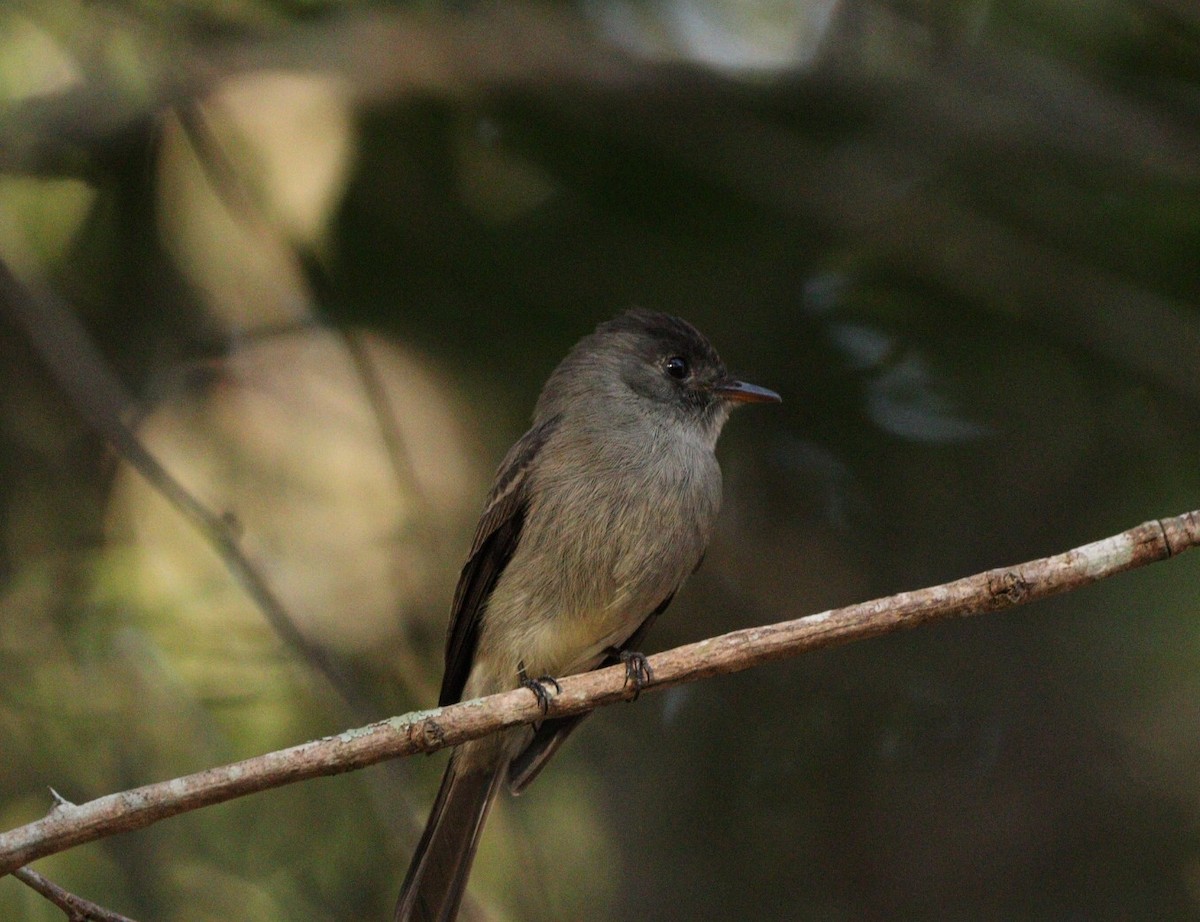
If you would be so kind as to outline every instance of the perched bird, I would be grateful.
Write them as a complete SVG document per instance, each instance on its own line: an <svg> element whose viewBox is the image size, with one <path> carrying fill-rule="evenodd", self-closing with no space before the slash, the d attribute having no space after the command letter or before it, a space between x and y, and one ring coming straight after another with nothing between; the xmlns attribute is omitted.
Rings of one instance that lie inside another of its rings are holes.
<svg viewBox="0 0 1200 922"><path fill-rule="evenodd" d="M511 448L496 474L453 600L440 701L442 706L527 685L546 706L553 678L626 661L629 679L640 686L650 675L637 649L650 625L700 563L710 539L721 499L721 475L713 448L734 404L780 401L778 394L731 378L710 342L688 322L665 314L635 310L604 323L577 344L552 373L539 396L530 430ZM435 803L403 884L394 919L450 922L456 918L486 815L502 781L520 793L583 717L566 717L506 731L460 745L451 755Z"/></svg>

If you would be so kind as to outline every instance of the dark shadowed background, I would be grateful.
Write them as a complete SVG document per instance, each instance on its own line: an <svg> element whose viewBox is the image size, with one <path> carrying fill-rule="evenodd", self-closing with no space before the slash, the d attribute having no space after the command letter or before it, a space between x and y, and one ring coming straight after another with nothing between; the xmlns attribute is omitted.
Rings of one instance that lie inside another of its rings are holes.
<svg viewBox="0 0 1200 922"><path fill-rule="evenodd" d="M28 284L64 300L70 313L34 312L43 336L63 345L51 370L7 312L0 328L0 828L35 820L50 806L48 784L76 802L287 745L434 702L448 602L491 471L525 425L539 386L568 347L598 322L633 304L679 313L707 332L737 374L783 393L784 406L737 413L721 443L726 503L708 560L656 626L648 651L1051 553L1200 503L1200 8L1185 0L893 0L591 0L574 4L393 4L320 0L18 0L0 8L0 257ZM858 644L662 693L598 713L526 796L496 809L474 874L472 920L1200 919L1200 558L1185 557L1041 605ZM301 785L209 809L38 862L37 869L87 898L144 920L385 919L445 758L438 755ZM117 406L153 455L237 537L305 644L281 636L195 527L103 440L55 381L73 370L92 394L129 394ZM12 878L0 880L0 918L49 921L62 915Z"/></svg>

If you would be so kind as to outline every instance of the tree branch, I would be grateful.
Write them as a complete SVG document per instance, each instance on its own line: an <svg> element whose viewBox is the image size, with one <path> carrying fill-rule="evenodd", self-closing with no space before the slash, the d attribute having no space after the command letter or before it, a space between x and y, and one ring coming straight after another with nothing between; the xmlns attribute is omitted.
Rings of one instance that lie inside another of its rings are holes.
<svg viewBox="0 0 1200 922"><path fill-rule="evenodd" d="M282 600L241 547L238 531L227 516L210 509L171 473L125 420L125 414L135 404L71 308L46 288L25 285L0 258L0 314L7 314L21 331L78 414L102 439L200 533L222 560L230 574L261 612L277 635L328 681L359 720L370 714L370 704L326 649L302 633Z"/></svg>
<svg viewBox="0 0 1200 922"><path fill-rule="evenodd" d="M1075 589L1122 572L1168 558L1200 543L1200 510L1149 522L1113 536L1054 556L985 572L947 583L766 626L743 629L667 651L648 658L654 675L642 690L662 689L713 675L731 673L812 650L951 618L1004 609ZM232 764L106 796L77 806L61 800L43 819L0 835L0 875L11 873L32 860L120 832L141 828L168 817L285 784L351 771L389 759L449 747L512 726L536 722L544 717L535 699L523 688L488 697L397 717ZM563 717L634 697L635 689L626 685L623 665L562 679L560 692L551 699L548 717Z"/></svg>
<svg viewBox="0 0 1200 922"><path fill-rule="evenodd" d="M107 909L66 890L31 868L23 867L12 872L15 877L43 896L63 911L70 922L135 922L128 917Z"/></svg>

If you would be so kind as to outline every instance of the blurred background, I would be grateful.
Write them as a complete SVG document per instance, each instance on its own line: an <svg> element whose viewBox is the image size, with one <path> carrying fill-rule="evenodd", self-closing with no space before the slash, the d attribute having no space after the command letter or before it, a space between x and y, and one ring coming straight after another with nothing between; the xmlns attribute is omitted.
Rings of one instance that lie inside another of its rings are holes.
<svg viewBox="0 0 1200 922"><path fill-rule="evenodd" d="M646 652L1041 556L1200 504L1200 8L1187 0L591 0L551 4L393 4L361 0L11 0L0 8L0 258L35 295L22 304L6 284L0 330L0 827L26 824L49 809L48 784L76 802L302 741L435 701L449 597L493 468L526 424L540 385L568 347L600 321L633 304L682 314L708 333L736 373L784 394L784 406L737 413L721 442L726 508L705 564L656 626ZM494 812L475 872L470 920L1200 919L1200 558L1185 557L1037 606L861 643L662 693L596 714L528 794ZM445 757L435 755L246 798L40 861L38 870L83 896L142 920L387 919ZM12 878L0 880L0 918L57 920L60 912Z"/></svg>

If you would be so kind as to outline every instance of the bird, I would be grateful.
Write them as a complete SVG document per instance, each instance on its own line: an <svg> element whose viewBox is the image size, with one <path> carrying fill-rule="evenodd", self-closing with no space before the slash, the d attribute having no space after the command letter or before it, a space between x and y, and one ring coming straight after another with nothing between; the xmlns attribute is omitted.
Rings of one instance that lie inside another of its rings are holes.
<svg viewBox="0 0 1200 922"><path fill-rule="evenodd" d="M714 448L732 409L739 404L780 402L778 393L732 378L709 340L687 321L664 313L634 308L602 323L575 345L549 376L535 405L531 427L508 451L496 473L453 597L439 707L523 686L535 693L545 713L555 678L624 662L635 692L653 676L639 648L648 630L704 556L721 506L722 479ZM586 715L547 719L461 744L452 752L426 826L413 855L395 908L394 922L452 922L457 916L488 811L503 784L520 794Z"/></svg>

